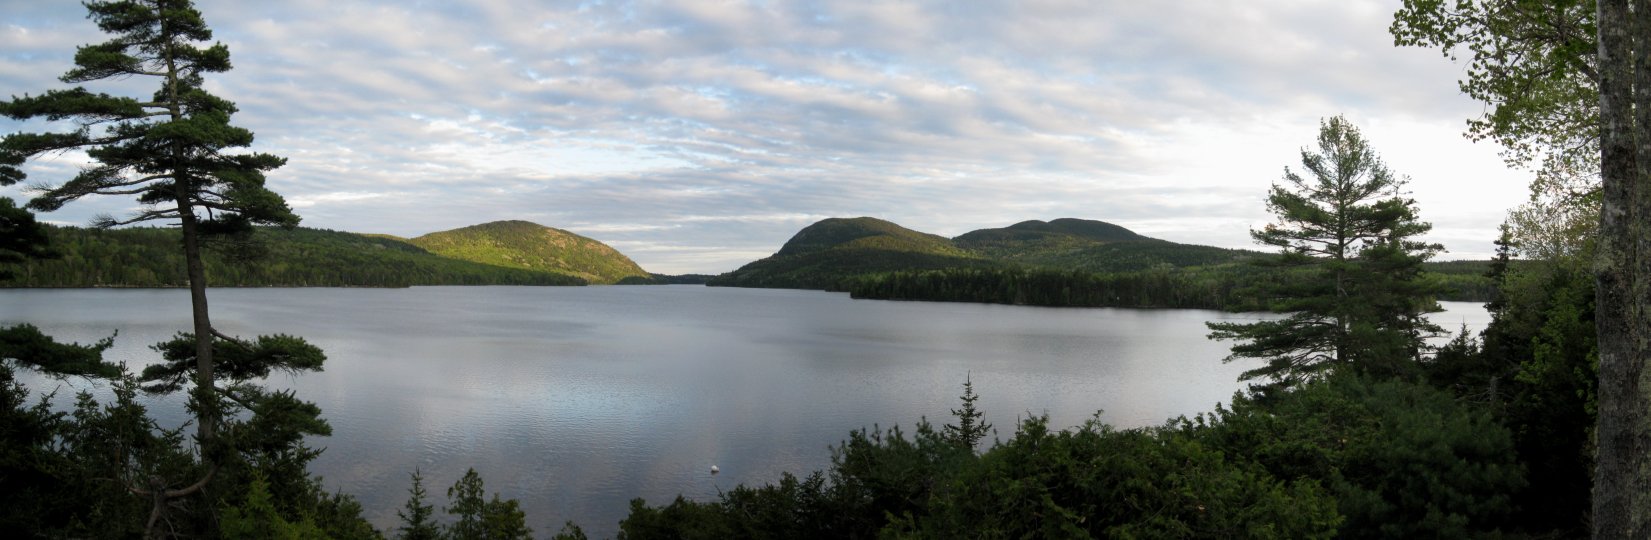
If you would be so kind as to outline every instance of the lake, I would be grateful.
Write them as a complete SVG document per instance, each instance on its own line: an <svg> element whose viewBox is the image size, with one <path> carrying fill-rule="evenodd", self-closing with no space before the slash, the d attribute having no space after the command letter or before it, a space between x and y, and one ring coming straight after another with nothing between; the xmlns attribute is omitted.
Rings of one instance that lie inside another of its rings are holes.
<svg viewBox="0 0 1651 540"><path fill-rule="evenodd" d="M380 529L395 527L413 469L421 469L439 510L447 488L472 466L483 476L488 491L520 500L536 533L548 535L573 518L595 537L611 536L634 496L662 505L678 494L705 501L736 485L774 482L784 470L802 475L828 466L830 449L857 428L949 421L965 378L972 378L987 419L1007 438L1020 418L1046 413L1055 427L1074 427L1095 415L1117 427L1141 427L1209 410L1243 387L1235 378L1251 365L1221 363L1229 344L1206 340L1204 322L1259 317L1211 311L1055 308L862 300L827 292L688 286L602 287L417 287L409 289L214 289L209 293L216 328L233 335L285 333L304 337L327 352L326 372L269 380L321 406L335 433L311 442L328 450L311 465L329 487L355 495ZM89 342L120 331L109 357L136 370L158 359L148 346L190 327L187 290L0 290L0 325L31 322L61 340ZM1482 330L1489 317L1477 303L1445 303L1446 311L1431 318L1448 329ZM164 426L186 421L181 394L149 401ZM23 377L34 393L60 388L60 403L94 384Z"/></svg>

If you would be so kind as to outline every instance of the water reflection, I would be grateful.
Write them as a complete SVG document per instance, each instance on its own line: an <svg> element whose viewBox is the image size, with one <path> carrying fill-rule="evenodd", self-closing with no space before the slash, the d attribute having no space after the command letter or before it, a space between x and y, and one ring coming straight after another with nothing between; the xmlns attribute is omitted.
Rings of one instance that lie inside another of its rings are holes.
<svg viewBox="0 0 1651 540"><path fill-rule="evenodd" d="M1235 379L1247 366L1221 364L1227 345L1205 341L1205 321L1254 317L1195 310L1058 309L984 305L865 301L820 292L667 286L574 288L442 287L403 289L226 289L212 291L214 321L230 334L288 333L305 337L329 354L326 372L271 380L321 405L336 435L313 443L328 448L312 467L330 486L358 496L378 526L392 528L413 468L423 469L432 493L441 493L470 466L482 473L490 489L521 500L535 530L553 531L571 517L599 535L610 535L632 496L663 503L678 494L705 499L738 483L772 482L784 471L803 473L826 466L829 450L854 428L911 424L923 416L943 423L966 375L971 373L988 419L1007 435L1020 417L1047 412L1056 426L1075 426L1103 408L1105 421L1123 427L1157 425L1169 417L1209 410L1242 386ZM179 290L0 290L0 323L31 322L62 338L90 342L120 330L112 357L136 369L156 360L147 346L188 327L187 293ZM1485 313L1475 304L1452 304L1435 320L1453 329L1463 321L1482 329ZM165 425L184 422L181 396L152 403ZM37 392L72 382L28 381ZM58 396L72 399L73 385Z"/></svg>

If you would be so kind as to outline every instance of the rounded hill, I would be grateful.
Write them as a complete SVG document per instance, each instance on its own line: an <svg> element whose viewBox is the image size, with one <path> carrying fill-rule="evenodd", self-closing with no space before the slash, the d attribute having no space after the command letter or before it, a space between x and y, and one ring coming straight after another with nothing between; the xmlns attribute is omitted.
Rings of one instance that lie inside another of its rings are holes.
<svg viewBox="0 0 1651 540"><path fill-rule="evenodd" d="M441 256L497 266L561 273L582 278L592 283L612 284L628 277L648 278L650 274L617 250L598 241L563 230L519 220L493 222L428 234L408 240L413 244Z"/></svg>

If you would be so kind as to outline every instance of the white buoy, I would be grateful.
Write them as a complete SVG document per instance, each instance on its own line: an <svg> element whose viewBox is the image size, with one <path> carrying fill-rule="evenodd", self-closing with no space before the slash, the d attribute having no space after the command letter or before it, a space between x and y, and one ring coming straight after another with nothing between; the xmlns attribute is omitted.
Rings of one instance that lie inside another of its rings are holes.
<svg viewBox="0 0 1651 540"><path fill-rule="evenodd" d="M720 470L716 465L712 465L710 468L710 473L713 475L719 474Z"/></svg>

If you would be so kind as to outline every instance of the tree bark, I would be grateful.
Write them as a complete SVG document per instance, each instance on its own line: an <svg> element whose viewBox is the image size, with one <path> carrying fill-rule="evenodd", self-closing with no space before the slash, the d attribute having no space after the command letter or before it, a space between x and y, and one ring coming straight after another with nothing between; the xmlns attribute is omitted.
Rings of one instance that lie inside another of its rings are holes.
<svg viewBox="0 0 1651 540"><path fill-rule="evenodd" d="M213 465L209 450L209 443L214 436L217 419L217 405L212 347L215 333L211 325L206 294L206 277L201 252L199 228L193 205L191 178L182 171L175 168L171 171L185 252L186 274L189 283L197 362L196 398L199 409L197 416L197 442L203 463ZM165 88L167 95L165 102L172 121L177 122L183 120L183 110L179 90L179 72L173 52L177 40L164 21L162 29L165 52L166 77ZM174 168L184 160L181 152L173 148Z"/></svg>
<svg viewBox="0 0 1651 540"><path fill-rule="evenodd" d="M215 435L216 414L215 379L212 349L215 334L210 321L206 291L206 279L197 224L192 208L186 199L180 198L181 224L186 264L186 273L189 284L194 336L196 340L197 368L196 396L200 409L197 421L197 442L200 446L203 462L211 463L206 451L207 444Z"/></svg>
<svg viewBox="0 0 1651 540"><path fill-rule="evenodd" d="M1598 6L1602 204L1596 272L1596 319L1599 355L1597 449L1593 509L1594 538L1604 539L1640 539L1651 537L1651 373L1646 370L1651 348L1651 260L1651 173L1651 71L1651 37L1651 0L1599 0Z"/></svg>

